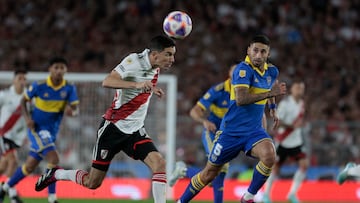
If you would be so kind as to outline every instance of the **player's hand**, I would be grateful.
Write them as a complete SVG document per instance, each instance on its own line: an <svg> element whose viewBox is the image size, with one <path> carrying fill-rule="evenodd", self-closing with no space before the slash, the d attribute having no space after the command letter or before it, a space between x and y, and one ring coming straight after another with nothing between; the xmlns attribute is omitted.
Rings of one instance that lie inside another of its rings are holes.
<svg viewBox="0 0 360 203"><path fill-rule="evenodd" d="M282 82L279 82L277 79L276 81L272 88L270 92L272 93L270 94L274 97L275 96L283 95L286 94L287 89L286 88L286 83Z"/></svg>
<svg viewBox="0 0 360 203"><path fill-rule="evenodd" d="M279 127L280 123L280 121L277 115L276 114L276 110L274 109L270 109L270 117L274 118L273 119L273 124L272 129L275 130Z"/></svg>
<svg viewBox="0 0 360 203"><path fill-rule="evenodd" d="M212 122L211 122L208 120L204 120L203 123L204 128L209 131L215 133L216 131L216 125Z"/></svg>
<svg viewBox="0 0 360 203"><path fill-rule="evenodd" d="M160 98L161 98L165 95L164 91L160 88L156 87L153 88L153 93L159 97Z"/></svg>
<svg viewBox="0 0 360 203"><path fill-rule="evenodd" d="M136 88L141 89L143 89L144 92L147 93L151 92L153 90L153 86L154 87L152 82L150 81L143 81L145 82L140 82L136 84Z"/></svg>

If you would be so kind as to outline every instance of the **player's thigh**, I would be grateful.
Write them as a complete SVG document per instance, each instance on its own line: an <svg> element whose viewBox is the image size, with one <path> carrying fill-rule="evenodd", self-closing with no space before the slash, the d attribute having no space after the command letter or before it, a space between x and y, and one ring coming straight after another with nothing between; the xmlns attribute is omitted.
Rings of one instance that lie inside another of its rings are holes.
<svg viewBox="0 0 360 203"><path fill-rule="evenodd" d="M144 160L144 163L151 169L153 173L160 172L164 172L165 170L166 164L165 160L162 155L158 152L157 151L153 151L149 153L148 154Z"/></svg>
<svg viewBox="0 0 360 203"><path fill-rule="evenodd" d="M46 161L51 164L56 165L59 163L59 156L56 150L51 150L47 152L46 157Z"/></svg>

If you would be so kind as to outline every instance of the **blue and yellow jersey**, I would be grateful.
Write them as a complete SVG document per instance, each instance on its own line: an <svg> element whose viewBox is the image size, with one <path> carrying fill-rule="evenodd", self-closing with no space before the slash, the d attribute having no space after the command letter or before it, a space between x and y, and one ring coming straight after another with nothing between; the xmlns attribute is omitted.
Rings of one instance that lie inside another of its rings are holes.
<svg viewBox="0 0 360 203"><path fill-rule="evenodd" d="M230 96L230 85L231 87L230 79L227 80L211 87L203 96L197 103L202 109L209 112L208 118L207 119L212 122L216 125L217 129L219 129L221 122L222 119L226 113L228 109Z"/></svg>
<svg viewBox="0 0 360 203"><path fill-rule="evenodd" d="M244 87L249 88L249 92L253 94L261 93L270 91L277 78L279 73L278 68L271 64L266 63L264 67L264 71L262 72L257 68L252 65L250 60L247 55L246 60L238 64L233 73L232 86L231 85L230 104L229 109L227 113L224 117L222 125L222 130L226 130L228 132L239 133L252 131L256 129L262 128L262 119L266 102L267 102L267 99L262 100L252 104L237 106L235 99L235 87Z"/></svg>
<svg viewBox="0 0 360 203"><path fill-rule="evenodd" d="M70 105L79 103L79 102L75 86L69 83L65 80L58 86L54 86L51 81L49 76L46 81L40 82L34 82L27 90L24 95L28 100L33 99L33 103L34 107L32 113L32 118L35 123L35 128L40 128L49 130L53 135L57 134L63 115L66 105L70 104Z"/></svg>

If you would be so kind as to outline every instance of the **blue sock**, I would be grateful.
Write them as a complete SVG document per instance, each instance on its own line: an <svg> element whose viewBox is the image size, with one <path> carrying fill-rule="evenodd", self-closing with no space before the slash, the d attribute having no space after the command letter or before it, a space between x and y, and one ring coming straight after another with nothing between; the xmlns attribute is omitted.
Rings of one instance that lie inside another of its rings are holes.
<svg viewBox="0 0 360 203"><path fill-rule="evenodd" d="M23 178L27 176L29 174L24 173L23 169L22 168L24 167L18 167L14 174L11 177L8 182L8 185L11 187L15 186L18 182L20 182Z"/></svg>
<svg viewBox="0 0 360 203"><path fill-rule="evenodd" d="M187 169L185 177L190 178L191 178L201 171L201 169L197 167L187 167Z"/></svg>
<svg viewBox="0 0 360 203"><path fill-rule="evenodd" d="M271 171L272 168L270 168L266 166L260 161L255 167L254 170L253 175L248 191L249 192L254 195L257 194L257 193L264 184L270 175Z"/></svg>
<svg viewBox="0 0 360 203"><path fill-rule="evenodd" d="M48 186L48 194L55 194L56 192L56 182L53 183ZM46 169L46 174L49 170L51 169Z"/></svg>
<svg viewBox="0 0 360 203"><path fill-rule="evenodd" d="M200 179L200 175L199 173L192 177L190 182L186 189L180 198L180 201L183 203L187 203L197 195L206 185L203 184Z"/></svg>
<svg viewBox="0 0 360 203"><path fill-rule="evenodd" d="M221 172L212 182L213 191L214 195L214 203L221 203L223 202L223 198L224 182L225 177L226 173L225 172Z"/></svg>

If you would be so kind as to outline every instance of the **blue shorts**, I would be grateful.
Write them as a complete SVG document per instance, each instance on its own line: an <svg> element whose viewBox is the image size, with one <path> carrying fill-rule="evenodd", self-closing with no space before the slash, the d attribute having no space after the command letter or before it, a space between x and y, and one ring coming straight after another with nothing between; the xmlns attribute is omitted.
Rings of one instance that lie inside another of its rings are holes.
<svg viewBox="0 0 360 203"><path fill-rule="evenodd" d="M236 134L223 131L214 142L214 146L209 156L208 161L215 165L222 165L229 162L237 156L242 150L248 156L250 156L250 152L253 147L260 141L267 139L272 140L271 136L267 134L267 132L263 129L258 129L253 131L244 133L236 133Z"/></svg>
<svg viewBox="0 0 360 203"><path fill-rule="evenodd" d="M30 143L31 141L30 150L30 155L39 160L40 158L39 156L46 156L46 154L50 151L56 150L55 144L56 138L56 136L52 134L49 130L43 129L36 129L36 131L30 130L28 130L28 136ZM38 154L38 156L37 156L34 154Z"/></svg>

